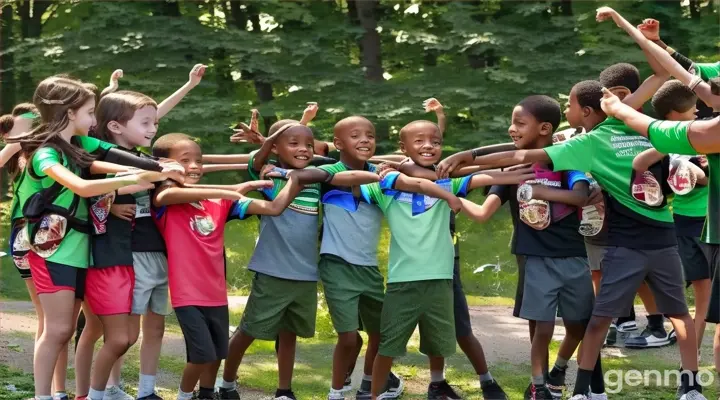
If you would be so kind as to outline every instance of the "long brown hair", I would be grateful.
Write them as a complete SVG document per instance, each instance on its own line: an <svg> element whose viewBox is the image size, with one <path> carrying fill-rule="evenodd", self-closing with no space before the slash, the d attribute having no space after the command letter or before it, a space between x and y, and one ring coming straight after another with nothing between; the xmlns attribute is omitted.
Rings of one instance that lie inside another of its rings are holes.
<svg viewBox="0 0 720 400"><path fill-rule="evenodd" d="M7 143L20 143L30 160L37 149L47 146L54 148L73 164L82 168L88 167L95 158L82 148L67 142L60 136L60 132L66 128L70 121L68 114L70 110L76 111L88 101L95 99L95 94L92 89L92 85L62 76L53 76L42 81L38 86L33 97L33 102L40 112L41 118L41 124L30 132L14 138L8 138Z"/></svg>
<svg viewBox="0 0 720 400"><path fill-rule="evenodd" d="M22 103L15 106L11 113L6 115L0 116L0 136L5 140L7 139L7 135L11 132L15 125L15 119L26 114L33 114L36 116L33 118L36 122L39 117L39 110L31 103ZM11 182L13 181L22 168L20 157L25 158L25 154L21 151L8 160L3 167L7 172Z"/></svg>
<svg viewBox="0 0 720 400"><path fill-rule="evenodd" d="M109 122L115 121L124 126L134 115L136 111L146 106L151 106L157 108L156 102L150 97L138 92L130 91L118 91L118 92L106 94L100 100L96 109L97 127L92 135L101 140L112 143L115 142L112 131L111 133L107 126Z"/></svg>

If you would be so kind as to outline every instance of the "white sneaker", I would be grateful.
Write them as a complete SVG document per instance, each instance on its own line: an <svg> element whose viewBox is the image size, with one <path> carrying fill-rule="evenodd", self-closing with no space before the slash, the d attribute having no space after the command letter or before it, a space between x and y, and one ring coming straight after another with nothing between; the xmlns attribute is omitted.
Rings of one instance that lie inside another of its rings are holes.
<svg viewBox="0 0 720 400"><path fill-rule="evenodd" d="M579 394L571 397L570 400L591 400L590 398L584 395L580 394Z"/></svg>
<svg viewBox="0 0 720 400"><path fill-rule="evenodd" d="M680 397L680 400L707 400L705 396L704 396L696 390L693 390L689 392L684 394Z"/></svg>
<svg viewBox="0 0 720 400"><path fill-rule="evenodd" d="M134 398L125 392L118 386L112 386L107 388L106 388L103 400L134 400Z"/></svg>
<svg viewBox="0 0 720 400"><path fill-rule="evenodd" d="M639 330L635 321L627 321L617 325L617 331L620 333L626 333L631 332Z"/></svg>
<svg viewBox="0 0 720 400"><path fill-rule="evenodd" d="M590 398L592 400L608 400L608 397L606 393L599 394L591 393Z"/></svg>

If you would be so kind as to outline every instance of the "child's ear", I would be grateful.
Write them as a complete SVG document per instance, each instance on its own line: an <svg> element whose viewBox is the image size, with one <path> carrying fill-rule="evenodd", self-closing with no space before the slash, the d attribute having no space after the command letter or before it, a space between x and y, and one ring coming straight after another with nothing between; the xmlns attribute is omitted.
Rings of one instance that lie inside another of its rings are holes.
<svg viewBox="0 0 720 400"><path fill-rule="evenodd" d="M344 150L344 146L342 142L336 137L334 137L333 140L333 144L337 150L342 151Z"/></svg>
<svg viewBox="0 0 720 400"><path fill-rule="evenodd" d="M122 134L121 130L120 129L120 124L116 121L109 121L107 124L107 128L111 133L116 134Z"/></svg>
<svg viewBox="0 0 720 400"><path fill-rule="evenodd" d="M273 154L277 155L278 153L277 149L277 145L275 144L273 144L271 151Z"/></svg>
<svg viewBox="0 0 720 400"><path fill-rule="evenodd" d="M398 143L400 151L404 154L406 154L406 152L405 145L403 141L399 141Z"/></svg>
<svg viewBox="0 0 720 400"><path fill-rule="evenodd" d="M631 91L627 88L625 87L619 86L617 87L613 87L609 89L611 93L615 94L621 101L626 97L630 95Z"/></svg>
<svg viewBox="0 0 720 400"><path fill-rule="evenodd" d="M68 109L67 112L68 117L70 121L74 121L76 115L74 110L70 109Z"/></svg>
<svg viewBox="0 0 720 400"><path fill-rule="evenodd" d="M542 122L540 126L540 135L543 136L552 135L553 132L553 128L551 123L547 122Z"/></svg>
<svg viewBox="0 0 720 400"><path fill-rule="evenodd" d="M583 107L582 106L582 110L583 118L587 118L592 114L593 110L591 107L587 106Z"/></svg>

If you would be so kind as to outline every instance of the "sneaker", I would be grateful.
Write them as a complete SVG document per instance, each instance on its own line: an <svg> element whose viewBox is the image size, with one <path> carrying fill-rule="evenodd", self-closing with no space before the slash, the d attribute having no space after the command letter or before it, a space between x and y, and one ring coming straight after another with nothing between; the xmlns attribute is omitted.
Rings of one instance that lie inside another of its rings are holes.
<svg viewBox="0 0 720 400"><path fill-rule="evenodd" d="M553 400L554 398L553 394L550 391L546 385L538 386L532 384L531 391L531 395L530 400Z"/></svg>
<svg viewBox="0 0 720 400"><path fill-rule="evenodd" d="M622 333L627 333L637 331L638 329L636 321L632 320L633 321L626 321L618 324L617 327L617 332Z"/></svg>
<svg viewBox="0 0 720 400"><path fill-rule="evenodd" d="M684 394L683 394L680 400L707 400L706 397L696 390L693 390L689 392Z"/></svg>
<svg viewBox="0 0 720 400"><path fill-rule="evenodd" d="M53 400L69 400L69 396L67 394L63 393L64 394L57 395L57 394L53 396Z"/></svg>
<svg viewBox="0 0 720 400"><path fill-rule="evenodd" d="M342 388L341 391L343 392L347 392L352 390L352 380L350 375L347 375Z"/></svg>
<svg viewBox="0 0 720 400"><path fill-rule="evenodd" d="M590 396L590 400L608 400L608 397L606 393L599 394L591 393Z"/></svg>
<svg viewBox="0 0 720 400"><path fill-rule="evenodd" d="M277 389L275 395L274 400L297 400L292 390L283 390Z"/></svg>
<svg viewBox="0 0 720 400"><path fill-rule="evenodd" d="M546 385L553 397L557 399L561 399L566 386L565 383L566 369L558 369L554 367L546 377Z"/></svg>
<svg viewBox="0 0 720 400"><path fill-rule="evenodd" d="M153 393L147 396L137 398L137 400L163 400L162 398L155 393ZM227 398L230 399L239 399L239 394L238 397L232 398ZM224 397L220 398L223 399L227 399ZM222 388L221 391L223 390Z"/></svg>
<svg viewBox="0 0 720 400"><path fill-rule="evenodd" d="M199 393L197 391L193 397L194 400L217 400L217 393L214 393L214 391L210 397L201 397Z"/></svg>
<svg viewBox="0 0 720 400"><path fill-rule="evenodd" d="M533 386L530 382L524 393L524 400L529 400L531 399Z"/></svg>
<svg viewBox="0 0 720 400"><path fill-rule="evenodd" d="M395 373L391 372L388 377L388 380L383 394L382 392L380 396L385 395L383 398L390 399L394 399L400 397L404 390L404 383L403 379L396 375Z"/></svg>
<svg viewBox="0 0 720 400"><path fill-rule="evenodd" d="M239 400L240 396L239 392L237 388L227 389L220 387L217 396L220 400ZM142 399L137 399L140 400Z"/></svg>
<svg viewBox="0 0 720 400"><path fill-rule="evenodd" d="M663 329L646 327L640 335L635 335L628 337L625 341L625 347L632 348L652 348L665 346L671 344L670 335Z"/></svg>
<svg viewBox="0 0 720 400"><path fill-rule="evenodd" d="M494 379L490 381L481 382L481 388L484 400L507 400L508 398L506 394L498 383Z"/></svg>
<svg viewBox="0 0 720 400"><path fill-rule="evenodd" d="M107 388L106 388L103 400L134 400L134 398L125 392L118 386L112 386Z"/></svg>
<svg viewBox="0 0 720 400"><path fill-rule="evenodd" d="M673 344L677 342L677 338L676 334L675 329L671 329L670 333L669 334L670 343Z"/></svg>
<svg viewBox="0 0 720 400"><path fill-rule="evenodd" d="M327 400L345 400L345 396L341 393L343 392L332 390L332 388L327 397Z"/></svg>
<svg viewBox="0 0 720 400"><path fill-rule="evenodd" d="M591 398L587 396L582 394L580 394L572 396L569 400L591 400Z"/></svg>
<svg viewBox="0 0 720 400"><path fill-rule="evenodd" d="M617 341L617 328L616 324L612 323L609 328L606 338L605 342L605 346L611 347L616 345Z"/></svg>
<svg viewBox="0 0 720 400"><path fill-rule="evenodd" d="M446 380L442 380L444 381L431 383L428 387L428 400L463 400L452 388ZM380 399L380 397L377 398Z"/></svg>

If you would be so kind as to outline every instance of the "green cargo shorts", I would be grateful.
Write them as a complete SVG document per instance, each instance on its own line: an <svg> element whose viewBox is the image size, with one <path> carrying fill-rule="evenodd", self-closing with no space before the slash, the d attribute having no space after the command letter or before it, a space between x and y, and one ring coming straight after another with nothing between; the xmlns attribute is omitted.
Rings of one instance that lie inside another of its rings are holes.
<svg viewBox="0 0 720 400"><path fill-rule="evenodd" d="M251 292L240 325L243 333L260 340L275 340L280 331L287 331L295 333L298 337L309 338L314 337L317 308L317 282L311 281L298 281L282 279L259 273L256 273L252 283Z"/></svg>
<svg viewBox="0 0 720 400"><path fill-rule="evenodd" d="M447 357L455 353L456 345L454 319L453 280L429 280L423 281L388 283L381 319L381 338L379 350L380 355L390 357L399 357L405 355L407 344L415 329L419 324L420 340L420 351L429 356L436 356Z"/></svg>
<svg viewBox="0 0 720 400"><path fill-rule="evenodd" d="M384 296L384 279L377 266L360 266L348 263L340 257L328 254L322 254L318 270L320 278L323 284L325 296L334 328L339 333L356 331L361 327L367 332L379 332Z"/></svg>

